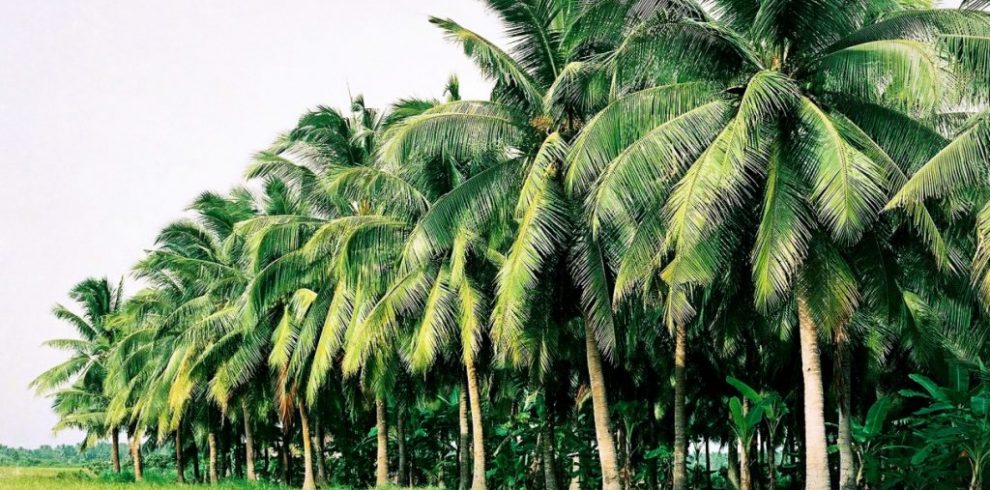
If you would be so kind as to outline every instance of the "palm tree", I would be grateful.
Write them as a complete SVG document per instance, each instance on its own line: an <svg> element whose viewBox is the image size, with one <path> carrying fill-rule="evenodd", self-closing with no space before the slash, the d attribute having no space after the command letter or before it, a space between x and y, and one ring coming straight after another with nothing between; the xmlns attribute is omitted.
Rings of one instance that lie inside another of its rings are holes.
<svg viewBox="0 0 990 490"><path fill-rule="evenodd" d="M615 236L615 255L624 256L616 276L616 297L621 298L657 274L667 285L668 320L681 343L683 325L694 315L690 291L712 284L740 244L752 244L751 267L757 308L766 312L797 306L805 395L806 474L808 489L829 487L818 340L821 331L843 325L859 303L849 267L836 248L853 246L875 221L886 198L903 184L908 162L892 158L891 153L923 154L932 150L928 140L897 140L898 147L884 146L884 139L934 116L942 103L964 98L945 77L966 59L946 47L945 38L986 32L986 16L970 11L904 10L894 3L824 1L820 2L714 2L712 12L699 8L652 17L609 57L617 73L678 73L672 84L639 91L615 99L582 129L570 154L568 186L586 197L589 219L600 235ZM947 264L943 242L925 206L913 205L905 210L920 239ZM675 489L684 487L684 457L675 457ZM886 124L871 134L863 127L883 116ZM675 454L684 454L684 437L676 437ZM674 429L683 435L685 416L680 416ZM681 390L674 406L684 404ZM756 228L743 224L755 219Z"/></svg>
<svg viewBox="0 0 990 490"><path fill-rule="evenodd" d="M86 431L87 436L83 444L83 449L109 434L112 445L111 455L113 471L121 472L118 442L119 429L115 426L106 426L105 415L108 400L103 388L107 374L107 356L120 334L112 326L110 320L119 310L123 301L123 284L114 286L105 278L89 278L74 286L68 295L83 308L81 313L76 313L61 305L56 305L53 312L56 317L73 325L79 334L80 339L60 339L47 341L45 345L72 353L69 359L44 372L32 381L31 387L54 398L53 408L60 417L56 429L72 427Z"/></svg>
<svg viewBox="0 0 990 490"><path fill-rule="evenodd" d="M498 275L492 319L492 335L497 354L503 363L525 367L534 356L525 334L527 321L533 316L538 290L553 291L540 297L565 298L576 288L582 300L589 376L594 402L596 433L605 489L618 487L614 442L611 433L601 355L611 356L614 340L608 279L601 250L573 211L577 207L563 189L562 169L571 141L588 116L608 100L609 80L620 81L620 75L601 63L599 57L621 46L628 31L656 13L659 7L627 2L512 1L490 0L487 5L502 19L514 48L507 51L449 19L432 19L495 83L491 101L451 101L404 120L390 130L381 155L386 164L399 165L414 161L443 159L482 165L481 170L436 202L414 228L406 252L406 264L415 267L451 252L462 229L502 230L495 234L513 237ZM581 313L568 303L542 306L559 316L552 321L562 325ZM571 283L548 280L563 276L562 271L570 271ZM626 90L626 82L639 83L624 78L611 89Z"/></svg>

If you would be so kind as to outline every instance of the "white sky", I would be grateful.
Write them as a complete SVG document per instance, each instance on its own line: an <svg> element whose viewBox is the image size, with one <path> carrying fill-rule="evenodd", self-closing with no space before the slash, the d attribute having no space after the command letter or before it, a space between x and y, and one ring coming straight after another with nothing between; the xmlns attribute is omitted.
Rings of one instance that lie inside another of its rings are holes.
<svg viewBox="0 0 990 490"><path fill-rule="evenodd" d="M55 419L48 402L26 388L32 378L64 357L62 353L38 346L46 339L73 335L72 328L49 315L54 303L67 301L66 291L88 275L121 277L151 245L158 230L176 217L203 190L224 191L239 181L252 153L265 147L280 132L290 128L301 113L319 104L348 107L348 90L365 95L370 105L383 106L402 96L440 96L449 74L459 74L464 97L485 97L489 89L457 47L444 40L440 31L426 21L428 14L449 17L495 38L501 30L479 1L458 0L168 1L98 0L0 0L0 235L0 444L29 446L82 440L79 432L50 433Z"/></svg>
<svg viewBox="0 0 990 490"><path fill-rule="evenodd" d="M349 90L364 94L370 105L382 106L402 96L439 96L450 72L460 75L464 97L484 97L489 89L456 47L444 41L439 31L426 21L427 14L449 17L497 40L500 28L479 2L467 0L226 0L157 2L150 0L0 0L0 289L0 444L31 447L55 442L76 443L82 438L78 432L50 433L55 420L47 401L26 389L31 379L63 358L62 353L38 346L47 339L74 335L72 329L49 315L53 303L66 301L68 288L88 276L121 277L151 244L158 230L178 215L203 190L223 191L237 183L252 153L265 147L277 133L290 128L302 112L320 103L346 108Z"/></svg>

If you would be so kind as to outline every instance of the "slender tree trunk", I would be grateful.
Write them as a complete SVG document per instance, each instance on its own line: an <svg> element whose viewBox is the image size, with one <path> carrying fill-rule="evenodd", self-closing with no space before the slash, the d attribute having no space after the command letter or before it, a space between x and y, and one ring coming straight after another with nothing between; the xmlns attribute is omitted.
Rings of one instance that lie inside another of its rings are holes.
<svg viewBox="0 0 990 490"><path fill-rule="evenodd" d="M466 363L466 371L472 426L473 450L473 469L472 490L486 490L486 470L483 423L477 373L473 359L469 358Z"/></svg>
<svg viewBox="0 0 990 490"><path fill-rule="evenodd" d="M592 396L596 436L601 467L603 490L619 490L619 485L615 444L611 432L607 396L600 354L593 330L589 323L585 321L586 351L589 379Z"/></svg>
<svg viewBox="0 0 990 490"><path fill-rule="evenodd" d="M542 462L545 484L545 490L558 490L558 484L556 474L555 443L554 432L552 424L552 420L548 413L547 420L542 429Z"/></svg>
<svg viewBox="0 0 990 490"><path fill-rule="evenodd" d="M824 409L824 398L817 332L817 328L806 303L802 297L798 299L799 318L799 331L802 365L804 392L805 452L805 490L829 490L830 486L826 438L825 434Z"/></svg>
<svg viewBox="0 0 990 490"><path fill-rule="evenodd" d="M211 485L217 485L219 480L218 473L218 452L217 435L212 429L208 434L207 440L209 453L209 480Z"/></svg>
<svg viewBox="0 0 990 490"><path fill-rule="evenodd" d="M471 476L470 459L470 439L468 415L467 387L466 378L462 376L458 405L459 427L459 474L460 476L458 486L459 490L467 490Z"/></svg>
<svg viewBox="0 0 990 490"><path fill-rule="evenodd" d="M290 439L289 427L283 427L281 450L280 449L282 480L285 486L291 486L291 462Z"/></svg>
<svg viewBox="0 0 990 490"><path fill-rule="evenodd" d="M752 488L750 465L750 448L740 442L739 444L740 450L738 454L739 456L739 490L751 490Z"/></svg>
<svg viewBox="0 0 990 490"><path fill-rule="evenodd" d="M300 404L299 409L304 462L304 478L302 490L315 490L315 484L312 459L312 442L309 427L309 422L305 407Z"/></svg>
<svg viewBox="0 0 990 490"><path fill-rule="evenodd" d="M752 485L751 466L752 444L740 439L737 443L739 447L739 465L740 471L739 486L740 490L752 490ZM745 398L742 401L742 408L744 416L749 410L749 400Z"/></svg>
<svg viewBox="0 0 990 490"><path fill-rule="evenodd" d="M834 383L838 409L838 432L837 443L840 463L839 474L839 489L844 490L856 490L856 472L852 444L852 438L850 421L851 397L851 366L848 359L849 351L845 333L842 328L838 328L835 340Z"/></svg>
<svg viewBox="0 0 990 490"><path fill-rule="evenodd" d="M728 461L727 470L727 479L731 489L740 489L739 465L738 443L734 440L728 443L727 454Z"/></svg>
<svg viewBox="0 0 990 490"><path fill-rule="evenodd" d="M396 414L396 431L398 458L398 468L395 480L399 486L409 486L407 467L403 414L401 407L397 407Z"/></svg>
<svg viewBox="0 0 990 490"><path fill-rule="evenodd" d="M767 458L769 479L768 480L768 490L776 490L776 451L774 434L774 430L767 430Z"/></svg>
<svg viewBox="0 0 990 490"><path fill-rule="evenodd" d="M226 478L229 464L228 455L228 445L224 432L218 432L217 435L218 459L217 457L218 465L218 477L222 479Z"/></svg>
<svg viewBox="0 0 990 490"><path fill-rule="evenodd" d="M119 474L121 473L121 467L119 449L119 429L115 427L111 429L111 435L112 451L111 455L112 465L114 473Z"/></svg>
<svg viewBox="0 0 990 490"><path fill-rule="evenodd" d="M705 446L705 457L706 479L706 487L708 490L712 490L713 487L712 482L712 472L711 468L710 447L710 441L706 435L704 442Z"/></svg>
<svg viewBox="0 0 990 490"><path fill-rule="evenodd" d="M321 422L317 420L315 431L315 443L314 447L316 455L317 481L317 486L322 486L328 484L328 474L326 465L325 450L324 446L325 442L325 431Z"/></svg>
<svg viewBox="0 0 990 490"><path fill-rule="evenodd" d="M181 484L185 483L184 470L184 462L182 450L183 449L181 435L181 424L177 429L175 433L176 468L177 474L177 482Z"/></svg>
<svg viewBox="0 0 990 490"><path fill-rule="evenodd" d="M141 455L141 438L140 431L136 430L130 431L130 439L129 443L130 449L130 453L134 471L134 479L139 482L143 480L143 475Z"/></svg>
<svg viewBox="0 0 990 490"><path fill-rule="evenodd" d="M246 400L242 400L241 406L245 440L244 447L246 470L246 476L248 481L257 481L257 475L255 469L253 436L248 405Z"/></svg>
<svg viewBox="0 0 990 490"><path fill-rule="evenodd" d="M202 482L202 476L201 474L199 457L200 457L198 446L193 438L192 447L193 465L193 469L195 482L200 483Z"/></svg>
<svg viewBox="0 0 990 490"><path fill-rule="evenodd" d="M685 379L686 357L686 328L681 321L674 326L675 333L674 378L674 432L673 465L673 490L685 490L687 486L687 473L686 466L687 444L686 392Z"/></svg>
<svg viewBox="0 0 990 490"><path fill-rule="evenodd" d="M387 441L388 443L386 402L380 395L376 400L377 449L376 470L376 486L380 487L388 485L389 481L389 466Z"/></svg>

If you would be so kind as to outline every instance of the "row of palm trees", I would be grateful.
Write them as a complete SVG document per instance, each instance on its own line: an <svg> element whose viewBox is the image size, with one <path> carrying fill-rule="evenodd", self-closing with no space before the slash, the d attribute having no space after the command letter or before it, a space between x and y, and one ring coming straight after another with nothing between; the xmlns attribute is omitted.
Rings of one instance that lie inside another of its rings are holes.
<svg viewBox="0 0 990 490"><path fill-rule="evenodd" d="M246 478L257 479L253 431L273 413L282 432L283 481L288 481L288 440L293 429L301 436L305 490L327 475L324 430L338 414L375 413L377 485L389 483L389 409L403 432L402 408L446 386L461 391L458 436L461 487L486 489L494 392L511 378L550 400L555 382L574 387L565 399L590 397L602 489L628 488L633 454L627 416L609 405L611 389L625 402L650 398L672 414L672 488L688 488L689 442L699 442L687 399L698 409L726 394L697 387L723 378L696 379L722 371L804 397L789 429L802 435L805 488L831 488L825 405L836 406L840 488L856 487L849 419L876 393L863 394L852 380L868 380L879 390L912 370L937 371L946 361L973 362L987 353L958 340L985 327L984 312L990 296L987 170L990 163L990 17L976 1L957 9L934 9L925 1L671 0L487 0L512 44L505 50L450 19L431 19L495 83L490 100L462 100L452 78L442 100L404 98L383 112L354 99L350 114L320 106L258 156L247 171L248 185L225 194L205 193L191 205L191 216L167 226L133 272L149 286L126 299L120 286L90 278L71 291L84 316L59 306L54 313L77 326L82 339L52 341L73 357L37 378L36 387L53 395L61 426L84 427L93 440L127 431L138 479L142 433L174 441L180 480L189 436L207 441L210 482L218 481L219 434L229 422L242 425ZM548 468L545 488L557 485L552 416L538 458ZM800 378L780 366L792 353L800 358ZM403 484L411 473L402 448L398 465ZM834 366L823 374L823 354ZM771 462L779 446L766 445Z"/></svg>

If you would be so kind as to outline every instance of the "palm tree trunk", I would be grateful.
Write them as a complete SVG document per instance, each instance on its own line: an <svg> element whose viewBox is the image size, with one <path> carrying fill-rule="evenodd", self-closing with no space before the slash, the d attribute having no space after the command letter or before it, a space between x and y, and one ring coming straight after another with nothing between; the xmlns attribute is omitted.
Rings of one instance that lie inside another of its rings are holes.
<svg viewBox="0 0 990 490"><path fill-rule="evenodd" d="M750 465L749 448L744 444L740 444L739 459L739 490L752 490Z"/></svg>
<svg viewBox="0 0 990 490"><path fill-rule="evenodd" d="M246 475L248 481L257 481L257 477L255 469L253 436L252 432L247 400L242 400L241 405L245 439L245 449Z"/></svg>
<svg viewBox="0 0 990 490"><path fill-rule="evenodd" d="M119 451L119 429L115 427L111 429L111 434L112 450L111 457L113 470L115 474L120 474L121 471L121 467Z"/></svg>
<svg viewBox="0 0 990 490"><path fill-rule="evenodd" d="M840 462L839 475L839 489L844 490L856 490L856 472L852 444L851 426L849 417L851 406L851 368L848 358L848 347L845 334L840 327L837 331L835 342L834 381L838 408L838 432L837 443Z"/></svg>
<svg viewBox="0 0 990 490"><path fill-rule="evenodd" d="M542 443L542 462L545 484L545 490L558 490L558 484L556 474L555 446L554 433L552 421L548 413L546 422L543 426Z"/></svg>
<svg viewBox="0 0 990 490"><path fill-rule="evenodd" d="M707 435L704 440L705 447L705 451L706 487L709 490L713 489L712 482L712 474L710 452L710 442Z"/></svg>
<svg viewBox="0 0 990 490"><path fill-rule="evenodd" d="M177 476L177 482L181 484L185 483L184 470L184 461L182 452L181 425L176 429L175 436L176 466Z"/></svg>
<svg viewBox="0 0 990 490"><path fill-rule="evenodd" d="M460 476L458 486L459 490L467 490L471 476L470 461L470 438L468 416L467 387L466 378L462 378L458 404L459 428L459 454Z"/></svg>
<svg viewBox="0 0 990 490"><path fill-rule="evenodd" d="M196 443L194 437L192 444L193 466L193 473L194 479L196 483L201 483L202 481L200 466L198 445Z"/></svg>
<svg viewBox="0 0 990 490"><path fill-rule="evenodd" d="M317 479L317 485L320 486L327 484L328 480L328 475L324 450L325 432L321 423L317 420L315 427L315 442L314 446L316 457Z"/></svg>
<svg viewBox="0 0 990 490"><path fill-rule="evenodd" d="M388 442L386 403L382 397L378 396L375 401L376 405L377 446L376 473L376 486L380 487L387 486L389 482L388 453L387 440Z"/></svg>
<svg viewBox="0 0 990 490"><path fill-rule="evenodd" d="M798 299L799 318L799 332L804 391L805 455L805 490L829 490L830 486L824 416L824 399L822 377L818 344L817 329L806 302L802 297Z"/></svg>
<svg viewBox="0 0 990 490"><path fill-rule="evenodd" d="M143 474L141 456L141 438L140 433L137 429L130 431L130 453L134 470L134 479L139 482L143 480Z"/></svg>
<svg viewBox="0 0 990 490"><path fill-rule="evenodd" d="M213 430L210 430L207 438L209 454L209 479L211 485L218 485L218 458L217 435Z"/></svg>
<svg viewBox="0 0 990 490"><path fill-rule="evenodd" d="M674 432L673 465L673 490L685 490L687 486L686 458L687 454L687 435L685 370L686 364L686 328L681 321L674 326L675 333L674 378L675 387L674 402Z"/></svg>
<svg viewBox="0 0 990 490"><path fill-rule="evenodd" d="M738 443L734 440L728 443L727 454L728 463L727 468L727 479L729 484L728 488L737 489L740 487L739 468Z"/></svg>
<svg viewBox="0 0 990 490"><path fill-rule="evenodd" d="M400 406L396 411L396 431L398 458L398 467L395 479L396 484L400 486L409 486L407 470L406 450L405 446L403 414Z"/></svg>
<svg viewBox="0 0 990 490"><path fill-rule="evenodd" d="M311 436L309 428L309 422L305 407L300 404L299 409L304 461L304 477L302 490L315 490L315 484L312 460L312 445Z"/></svg>
<svg viewBox="0 0 990 490"><path fill-rule="evenodd" d="M602 477L602 490L619 490L619 486L615 444L611 432L607 396L599 349L590 323L585 322L586 348L586 353L590 386L592 395L594 420Z"/></svg>
<svg viewBox="0 0 990 490"><path fill-rule="evenodd" d="M289 486L291 485L291 464L290 439L289 427L283 427L282 440L280 451L281 463L282 481L284 485Z"/></svg>
<svg viewBox="0 0 990 490"><path fill-rule="evenodd" d="M482 417L480 395L477 374L473 358L469 358L466 362L466 371L472 426L473 454L473 469L472 490L483 490L487 489L486 480L486 470L483 421Z"/></svg>
<svg viewBox="0 0 990 490"><path fill-rule="evenodd" d="M776 490L776 448L774 438L774 430L767 430L767 458L769 479L768 480L768 490Z"/></svg>

